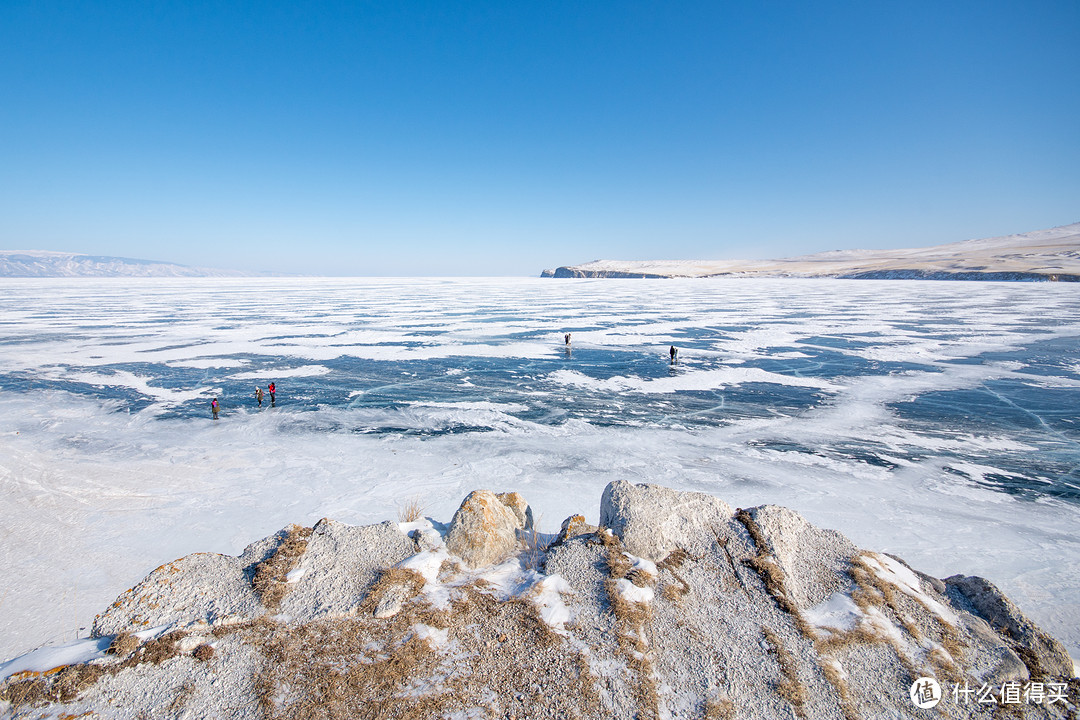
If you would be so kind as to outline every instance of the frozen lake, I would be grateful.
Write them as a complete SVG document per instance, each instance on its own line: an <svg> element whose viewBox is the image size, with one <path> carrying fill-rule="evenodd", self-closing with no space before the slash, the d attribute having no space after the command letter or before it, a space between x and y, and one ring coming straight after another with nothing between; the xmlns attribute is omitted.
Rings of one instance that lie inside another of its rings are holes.
<svg viewBox="0 0 1080 720"><path fill-rule="evenodd" d="M931 575L980 574L994 582L1080 657L1080 288L1069 284L792 280L280 279L135 280L0 280L0 498L0 659L86 632L95 613L161 563L198 550L232 553L291 522L312 523L325 516L357 524L396 518L397 508L418 495L430 516L447 521L469 489L522 491L548 533L574 512L597 522L599 496L607 482L621 478L713 493L734 505L783 504L869 548L891 552ZM254 386L278 383L277 408L255 407ZM213 396L223 404L220 421L209 418ZM672 343L680 349L677 366L667 360Z"/></svg>

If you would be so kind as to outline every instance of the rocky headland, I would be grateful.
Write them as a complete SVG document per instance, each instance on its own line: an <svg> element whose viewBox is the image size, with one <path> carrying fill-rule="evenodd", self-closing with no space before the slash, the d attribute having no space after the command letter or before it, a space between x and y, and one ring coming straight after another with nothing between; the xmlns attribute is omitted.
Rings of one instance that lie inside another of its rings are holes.
<svg viewBox="0 0 1080 720"><path fill-rule="evenodd" d="M0 666L0 713L10 717L345 718L874 718L1077 717L1078 687L1072 662L1062 645L1037 627L987 579L965 576L934 579L887 554L860 549L839 533L813 526L790 509L771 505L739 510L710 495L618 481L605 488L597 527L580 515L567 518L556 536L535 532L530 507L519 493L471 492L447 525L409 513L399 521L356 527L324 518L312 527L292 526L248 546L239 557L200 553L160 566L96 617L91 639L31 653Z"/></svg>
<svg viewBox="0 0 1080 720"><path fill-rule="evenodd" d="M779 277L866 279L981 280L986 281L1080 281L1080 222L1051 229L1001 237L971 240L929 247L891 250L838 250L797 257L766 260L675 260L635 261L603 260L542 271L541 277L570 278Z"/></svg>

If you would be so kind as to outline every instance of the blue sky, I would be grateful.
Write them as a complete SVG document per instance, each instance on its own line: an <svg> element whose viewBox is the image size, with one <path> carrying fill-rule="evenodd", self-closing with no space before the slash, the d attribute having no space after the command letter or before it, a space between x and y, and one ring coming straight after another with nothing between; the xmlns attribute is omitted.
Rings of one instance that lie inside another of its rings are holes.
<svg viewBox="0 0 1080 720"><path fill-rule="evenodd" d="M61 250L251 270L352 275L536 275L544 268L602 258L632 259L777 257L839 248L920 246L1032 230L1080 221L1080 1L942 2L515 2L287 3L39 2L0 0L0 248Z"/></svg>

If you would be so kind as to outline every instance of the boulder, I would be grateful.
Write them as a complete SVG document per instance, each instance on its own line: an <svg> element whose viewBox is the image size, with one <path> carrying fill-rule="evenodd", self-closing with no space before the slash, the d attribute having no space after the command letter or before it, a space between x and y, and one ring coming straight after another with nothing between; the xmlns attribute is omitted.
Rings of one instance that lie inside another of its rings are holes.
<svg viewBox="0 0 1080 720"><path fill-rule="evenodd" d="M815 605L841 589L850 581L847 572L851 559L860 551L847 538L835 531L816 527L792 510L777 506L763 506L747 510L769 546L758 549L774 556L786 578L787 590L794 604L802 610Z"/></svg>
<svg viewBox="0 0 1080 720"><path fill-rule="evenodd" d="M716 497L702 493L676 491L662 486L643 484L635 485L625 481L616 481L608 484L602 495L600 513L600 525L610 528L620 538L630 553L656 562L664 559L673 550L680 548L693 554L701 554L713 545L717 528L727 523L733 512L729 505Z"/></svg>
<svg viewBox="0 0 1080 720"><path fill-rule="evenodd" d="M505 558L517 547L517 529L524 529L524 510L520 515L515 511L519 506L502 501L498 495L486 490L477 490L470 493L463 501L452 519L446 538L447 550L461 558L466 565L474 568L493 564ZM509 494L521 498L516 492Z"/></svg>
<svg viewBox="0 0 1080 720"><path fill-rule="evenodd" d="M330 617L348 615L355 611L376 579L380 570L398 563L413 554L415 547L413 541L400 531L396 523L388 521L366 526L353 526L324 518L314 527L305 552L297 565L297 579L281 604L281 612L300 622L325 616Z"/></svg>
<svg viewBox="0 0 1080 720"><path fill-rule="evenodd" d="M531 508L519 492L508 492L506 493L499 493L495 496L514 513L518 520L522 528L528 530L533 528L533 516Z"/></svg>
<svg viewBox="0 0 1080 720"><path fill-rule="evenodd" d="M954 575L944 580L947 587L957 592L971 607L976 614L997 630L1011 647L1016 650L1034 676L1047 675L1058 677L1072 677L1074 670L1072 660L1062 644L1042 631L1007 597L994 585L986 579L976 576Z"/></svg>
<svg viewBox="0 0 1080 720"><path fill-rule="evenodd" d="M195 553L158 567L136 586L122 594L109 608L95 618L92 633L96 637L124 632L137 632L161 626L185 627L197 624L213 625L255 618L264 612L240 558L212 553Z"/></svg>
<svg viewBox="0 0 1080 720"><path fill-rule="evenodd" d="M553 543L557 545L564 543L572 537L589 534L597 531L598 527L588 524L583 516L579 514L571 516L565 519L561 525L561 529Z"/></svg>

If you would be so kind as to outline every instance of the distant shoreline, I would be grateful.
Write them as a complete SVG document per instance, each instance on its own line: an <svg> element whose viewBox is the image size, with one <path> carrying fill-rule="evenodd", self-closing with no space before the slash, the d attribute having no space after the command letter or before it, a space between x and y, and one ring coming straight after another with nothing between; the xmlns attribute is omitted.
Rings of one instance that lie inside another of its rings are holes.
<svg viewBox="0 0 1080 720"><path fill-rule="evenodd" d="M543 271L540 277L567 278L797 278L1052 282L1080 282L1080 222L1069 225L1001 237L969 240L928 247L884 250L837 250L796 257L760 260L600 260Z"/></svg>
<svg viewBox="0 0 1080 720"><path fill-rule="evenodd" d="M766 278L789 279L840 279L863 280L937 280L960 281L1055 282L1080 282L1080 274L1056 274L1025 272L955 272L903 269L884 271L871 271L848 274L832 274L824 275L744 273L735 272L693 276L687 275L638 273L623 271L595 271L583 270L570 266L563 266L553 270L544 270L540 277L561 278L660 279L694 278L711 279L757 279Z"/></svg>

